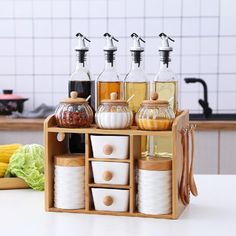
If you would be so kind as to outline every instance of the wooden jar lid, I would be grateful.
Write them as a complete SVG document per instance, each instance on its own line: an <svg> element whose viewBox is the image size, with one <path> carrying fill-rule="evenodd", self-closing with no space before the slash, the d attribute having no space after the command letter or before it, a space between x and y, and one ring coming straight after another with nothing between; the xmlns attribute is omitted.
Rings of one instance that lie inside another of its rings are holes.
<svg viewBox="0 0 236 236"><path fill-rule="evenodd" d="M118 99L117 98L118 96L116 92L112 92L111 94L110 92L110 99L105 99L101 101L101 104L105 103L121 105L128 105L127 101L126 100Z"/></svg>
<svg viewBox="0 0 236 236"><path fill-rule="evenodd" d="M164 100L159 100L158 98L158 94L155 92L153 92L150 97L150 100L145 100L141 103L144 105L156 105L157 107L160 106L168 106L169 102L168 104L168 101Z"/></svg>
<svg viewBox="0 0 236 236"><path fill-rule="evenodd" d="M63 166L74 167L85 166L85 157L81 155L71 154L61 154L63 155L58 155L54 156L54 164L58 166Z"/></svg>
<svg viewBox="0 0 236 236"><path fill-rule="evenodd" d="M79 97L78 96L78 92L76 91L71 91L70 96L69 98L64 99L61 103L77 104L83 104L88 103L86 100L86 99Z"/></svg>
<svg viewBox="0 0 236 236"><path fill-rule="evenodd" d="M172 168L172 159L168 157L158 157L160 158L152 159L139 159L138 162L138 168L143 170L160 171L164 171L171 170Z"/></svg>

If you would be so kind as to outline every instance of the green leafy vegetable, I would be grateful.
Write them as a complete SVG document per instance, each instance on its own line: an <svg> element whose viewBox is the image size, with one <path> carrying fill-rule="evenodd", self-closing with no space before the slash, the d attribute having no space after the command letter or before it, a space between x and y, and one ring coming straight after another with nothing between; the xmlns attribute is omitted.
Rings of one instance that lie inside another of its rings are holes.
<svg viewBox="0 0 236 236"><path fill-rule="evenodd" d="M30 145L26 145L19 148L12 156L10 160L8 168L5 174L5 177L16 176L23 179L25 182L29 184L29 186L35 190L44 190L44 147L40 145L36 144L32 144Z"/></svg>

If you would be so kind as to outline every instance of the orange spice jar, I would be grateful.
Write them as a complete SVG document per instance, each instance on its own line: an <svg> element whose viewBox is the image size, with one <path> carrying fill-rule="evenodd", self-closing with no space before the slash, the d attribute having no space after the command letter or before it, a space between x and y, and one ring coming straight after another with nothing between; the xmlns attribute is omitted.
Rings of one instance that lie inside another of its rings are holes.
<svg viewBox="0 0 236 236"><path fill-rule="evenodd" d="M137 125L138 125L139 129L145 130L156 131L160 131L171 130L172 124L175 117L175 115L173 111L169 105L168 101L160 100L158 100L158 94L154 92L151 97L150 100L144 100L141 105L135 117Z"/></svg>

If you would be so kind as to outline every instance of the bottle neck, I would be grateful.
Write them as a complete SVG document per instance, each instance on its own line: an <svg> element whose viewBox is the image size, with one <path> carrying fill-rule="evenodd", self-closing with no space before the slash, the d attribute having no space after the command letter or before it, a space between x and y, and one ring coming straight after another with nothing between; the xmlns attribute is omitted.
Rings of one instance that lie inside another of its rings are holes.
<svg viewBox="0 0 236 236"><path fill-rule="evenodd" d="M132 59L131 66L131 70L142 70L143 68L142 53L143 52L136 51L134 52L132 52L131 55Z"/></svg>
<svg viewBox="0 0 236 236"><path fill-rule="evenodd" d="M169 68L170 62L171 62L170 55L170 51L161 50L160 52L159 50L160 58L160 69L163 68Z"/></svg>
<svg viewBox="0 0 236 236"><path fill-rule="evenodd" d="M115 55L114 51L106 51L105 54L105 63L104 67L105 65L105 70L115 70L116 68L116 64Z"/></svg>
<svg viewBox="0 0 236 236"><path fill-rule="evenodd" d="M164 69L168 69L166 68L170 69L171 68L170 65L170 60L168 63L164 61L160 61L160 70Z"/></svg>
<svg viewBox="0 0 236 236"><path fill-rule="evenodd" d="M87 67L86 58L87 54L86 56L86 51L77 51L76 54L76 66L75 70L77 71L81 69L86 69Z"/></svg>

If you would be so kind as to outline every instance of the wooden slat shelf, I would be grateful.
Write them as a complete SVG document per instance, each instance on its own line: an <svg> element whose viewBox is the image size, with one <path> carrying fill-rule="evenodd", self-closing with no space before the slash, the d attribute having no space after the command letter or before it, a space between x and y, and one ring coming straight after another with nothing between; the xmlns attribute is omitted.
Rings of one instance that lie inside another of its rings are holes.
<svg viewBox="0 0 236 236"><path fill-rule="evenodd" d="M128 159L115 159L101 158L90 158L87 160L92 161L107 162L111 162L126 163L130 163L130 160Z"/></svg>
<svg viewBox="0 0 236 236"><path fill-rule="evenodd" d="M116 189L130 189L130 186L128 185L122 185L106 184L99 184L91 183L90 182L89 187L100 188L108 188L113 189L111 188Z"/></svg>

